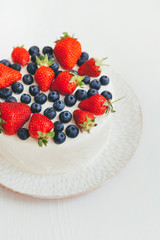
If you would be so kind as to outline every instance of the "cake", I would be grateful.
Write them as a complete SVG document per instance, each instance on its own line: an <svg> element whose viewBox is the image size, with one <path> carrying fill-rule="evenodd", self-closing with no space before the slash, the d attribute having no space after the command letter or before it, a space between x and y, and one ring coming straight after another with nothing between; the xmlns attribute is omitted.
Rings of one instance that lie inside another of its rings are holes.
<svg viewBox="0 0 160 240"><path fill-rule="evenodd" d="M19 76L15 81L22 83L24 90L18 95L13 87L14 81L14 77L11 83L9 77L5 79L5 85L3 85L2 73L0 69L0 111L3 103L8 102L7 104L11 104L16 101L31 106L35 100L35 96L30 96L31 101L22 97L23 94L29 94L29 87L32 85L40 86L41 91L47 96L52 91L57 91L61 99L65 104L65 108L61 111L55 111L56 116L52 119L48 119L54 124L59 118L60 112L69 111L72 115L72 119L67 123L63 122L64 127L63 136L65 135L64 141L60 142L56 138L58 132L54 128L48 140L47 146L39 147L36 140L32 134L30 128L32 116L36 114L43 114L45 109L53 107L54 102L48 101L41 105L42 108L40 113L35 112L31 107L32 112L30 117L23 125L23 129L29 129L29 135L25 141L23 140L23 133L20 137L21 126L15 134L5 133L7 134L0 134L0 156L14 166L19 169L41 175L59 174L78 169L80 167L84 167L96 158L104 148L109 138L111 130L111 117L103 112L96 112L101 110L96 108L98 100L94 102L88 110L88 103L83 101L90 99L94 96L99 95L107 102L104 109L113 111L111 103L112 95L110 91L113 91L111 81L104 75L100 68L101 62L96 59L94 63L95 67L92 71L88 65L93 64L93 58L89 59L87 52L82 52L80 43L72 37L70 37L65 33L63 37L56 43L54 50L50 47L43 47L41 58L37 47L31 47L28 52L23 46L23 54L20 48L18 54L14 48L16 54L12 52L12 57L8 60L4 60L0 61L0 67L5 65L17 72L21 72L22 76ZM64 92L65 78L63 86L59 88L60 82L60 76L64 77L62 73L70 74L77 79L77 70L80 77L80 82L84 84L84 89L87 93L87 98L86 96L79 102L80 95L74 93L82 86L76 86L76 89L71 92ZM47 63L49 58L51 66L45 68L50 68L53 72L54 76L50 77L49 81L46 80L48 76L44 78L45 82L40 80L41 74L38 75L38 69L37 64ZM88 130L88 125L78 124L79 119L77 120L73 113L79 109L79 113L91 112L90 116L94 115L94 119L88 118L90 122L95 122ZM72 132L67 133L66 128L71 125L77 130L77 134L72 136ZM13 90L12 96L6 97L2 96L5 88ZM84 77L90 75L90 84L85 84ZM65 96L76 96L76 103L72 103L70 98ZM23 77L27 74L31 74L34 79L33 83L32 77L27 80ZM0 124L5 131L5 123L1 122ZM53 55L56 60L56 65L52 58ZM67 41L72 41L69 47ZM46 82L50 86L46 88ZM60 45L63 40L63 46ZM59 85L55 84L57 80ZM2 118L1 111L0 116Z"/></svg>

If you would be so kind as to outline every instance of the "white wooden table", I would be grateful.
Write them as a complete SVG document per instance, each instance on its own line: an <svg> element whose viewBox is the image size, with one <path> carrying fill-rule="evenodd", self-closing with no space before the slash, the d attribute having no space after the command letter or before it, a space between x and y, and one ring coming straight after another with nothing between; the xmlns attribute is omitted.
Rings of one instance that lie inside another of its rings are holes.
<svg viewBox="0 0 160 240"><path fill-rule="evenodd" d="M160 2L156 0L141 0L129 1L125 0L73 1L30 0L26 1L0 1L0 60L9 56L13 46L24 44L28 46L36 44L42 47L46 45L53 45L55 39L64 31L75 33L84 47L84 50L89 52L91 56L99 58L109 56L109 64L124 78L129 82L140 100L143 113L143 132L140 144L132 160L122 172L108 184L102 188L86 195L65 200L42 200L21 196L0 188L0 239L5 240L95 240L143 240L160 239L160 194L159 188L160 176L159 171L160 167L159 154L160 133L159 129L160 121L159 105L160 85L160 49L159 45L160 39L159 16Z"/></svg>

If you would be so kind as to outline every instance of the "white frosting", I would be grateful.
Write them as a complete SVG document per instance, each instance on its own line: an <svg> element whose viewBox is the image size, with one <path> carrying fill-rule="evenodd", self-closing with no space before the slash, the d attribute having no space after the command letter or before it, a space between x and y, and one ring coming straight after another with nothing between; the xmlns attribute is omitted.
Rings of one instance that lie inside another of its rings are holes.
<svg viewBox="0 0 160 240"><path fill-rule="evenodd" d="M65 142L60 145L55 144L51 138L47 147L39 147L36 140L31 138L25 141L20 140L17 136L18 135L10 136L0 134L0 155L5 159L18 168L22 170L31 172L35 174L47 175L52 174L56 174L69 171L74 170L87 164L97 156L101 151L104 147L109 138L109 135L111 131L111 120L110 116L103 115L105 116L97 116L96 119L97 126L92 128L89 135L87 132L82 133L80 132L77 138L71 139L67 137ZM44 105L42 105L43 108L41 113L48 107L52 107L54 104L47 101ZM75 106L70 108L67 107L63 110L69 110L72 114L75 109L77 109L78 101ZM112 89L110 82L109 86L101 87L100 92ZM24 93L28 93L29 86L23 84L25 88L22 94ZM70 123L64 125L66 129L66 125L75 124L73 118ZM52 121L54 122L60 119L58 119L59 112L57 112L57 117ZM25 67L21 72L24 74L27 73ZM19 100L21 95L14 95ZM84 89L88 90L88 86L86 84ZM62 101L65 98L61 96ZM34 99L32 96L32 103ZM29 124L27 122L26 126ZM48 95L48 92L45 93Z"/></svg>

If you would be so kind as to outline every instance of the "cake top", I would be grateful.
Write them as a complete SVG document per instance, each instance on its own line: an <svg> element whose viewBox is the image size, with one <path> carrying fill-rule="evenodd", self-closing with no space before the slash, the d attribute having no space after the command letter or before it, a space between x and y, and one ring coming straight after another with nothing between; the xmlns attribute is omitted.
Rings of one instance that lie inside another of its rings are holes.
<svg viewBox="0 0 160 240"><path fill-rule="evenodd" d="M53 143L60 144L64 143L67 138L76 138L79 134L85 131L90 132L91 128L96 126L96 117L110 112L114 112L113 107L111 102L112 98L112 93L107 90L110 79L106 76L102 74L102 69L104 58L101 61L95 58L90 58L88 53L82 51L82 47L80 43L74 36L70 36L65 32L60 39L55 41L55 47L45 46L41 52L38 46L31 46L28 51L22 46L14 48L11 54L11 61L4 59L0 61L0 131L8 135L12 135L16 134L22 140L27 140L30 136L38 141L39 146L47 145L48 139L53 138Z"/></svg>

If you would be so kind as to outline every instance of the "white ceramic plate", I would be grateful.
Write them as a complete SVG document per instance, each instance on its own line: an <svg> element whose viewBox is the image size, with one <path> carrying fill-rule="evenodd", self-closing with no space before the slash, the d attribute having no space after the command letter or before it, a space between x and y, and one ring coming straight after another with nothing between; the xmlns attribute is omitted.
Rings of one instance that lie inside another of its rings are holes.
<svg viewBox="0 0 160 240"><path fill-rule="evenodd" d="M92 162L88 166L81 168L74 172L49 176L40 176L25 172L22 171L16 168L1 158L0 159L0 184L4 187L15 192L22 194L40 198L66 198L80 195L96 189L106 183L119 173L120 171L127 163L131 158L135 150L138 145L141 134L141 111L139 103L135 95L132 90L125 81L120 78L117 74L110 69L109 72L114 89L114 95L117 98L124 96L126 98L115 104L116 113L112 116L111 133L105 147L104 151L100 153L99 157Z"/></svg>

